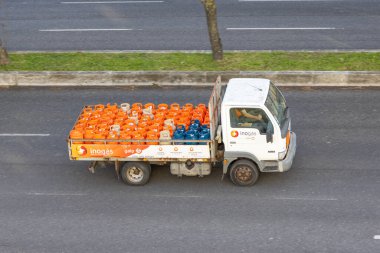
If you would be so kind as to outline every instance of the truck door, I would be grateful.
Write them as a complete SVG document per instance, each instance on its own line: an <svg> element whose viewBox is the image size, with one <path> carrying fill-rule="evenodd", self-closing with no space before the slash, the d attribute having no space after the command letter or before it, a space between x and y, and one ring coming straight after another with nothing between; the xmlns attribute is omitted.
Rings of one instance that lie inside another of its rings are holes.
<svg viewBox="0 0 380 253"><path fill-rule="evenodd" d="M275 137L272 142L267 142L266 134L270 120L265 111L260 108L231 107L229 110L229 114L227 120L227 133L225 145L226 151L239 152L248 152L252 154L260 160L272 160L277 159L277 152L275 149Z"/></svg>

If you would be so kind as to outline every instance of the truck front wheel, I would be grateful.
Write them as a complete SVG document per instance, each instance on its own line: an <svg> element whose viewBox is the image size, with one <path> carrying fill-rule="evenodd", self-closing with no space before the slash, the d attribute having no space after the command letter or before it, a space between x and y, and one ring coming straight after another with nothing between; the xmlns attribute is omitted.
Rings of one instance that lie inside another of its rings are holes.
<svg viewBox="0 0 380 253"><path fill-rule="evenodd" d="M151 172L151 169L150 164L141 162L126 162L123 166L120 173L121 173L122 180L127 184L132 185L145 185L149 180Z"/></svg>
<svg viewBox="0 0 380 253"><path fill-rule="evenodd" d="M248 160L242 159L244 160L239 160L235 162L231 165L230 172L230 178L232 182L236 185L243 186L251 186L255 184L259 177L259 171L254 163Z"/></svg>

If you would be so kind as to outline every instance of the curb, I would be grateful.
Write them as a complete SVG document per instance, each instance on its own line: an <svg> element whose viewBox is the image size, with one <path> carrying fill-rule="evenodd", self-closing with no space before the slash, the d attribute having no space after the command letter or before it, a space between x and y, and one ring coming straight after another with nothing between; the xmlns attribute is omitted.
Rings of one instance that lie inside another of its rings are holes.
<svg viewBox="0 0 380 253"><path fill-rule="evenodd" d="M191 72L165 71L133 71L127 72L107 71L85 72L25 72L11 71L9 72L0 72L0 86L120 86L151 85L212 85L218 75L222 75L222 81L225 82L232 78L243 77L248 78L266 78L271 80L280 86L328 86L332 87L337 86L343 86L380 87L380 71L284 71L265 71L261 72L239 71L195 71Z"/></svg>

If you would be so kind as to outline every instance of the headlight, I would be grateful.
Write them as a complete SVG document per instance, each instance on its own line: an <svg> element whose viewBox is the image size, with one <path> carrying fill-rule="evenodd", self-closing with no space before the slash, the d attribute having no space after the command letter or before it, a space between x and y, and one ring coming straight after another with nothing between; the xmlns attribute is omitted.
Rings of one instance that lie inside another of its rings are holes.
<svg viewBox="0 0 380 253"><path fill-rule="evenodd" d="M282 152L279 152L278 154L278 158L279 160L283 160L285 158L286 154L286 150Z"/></svg>

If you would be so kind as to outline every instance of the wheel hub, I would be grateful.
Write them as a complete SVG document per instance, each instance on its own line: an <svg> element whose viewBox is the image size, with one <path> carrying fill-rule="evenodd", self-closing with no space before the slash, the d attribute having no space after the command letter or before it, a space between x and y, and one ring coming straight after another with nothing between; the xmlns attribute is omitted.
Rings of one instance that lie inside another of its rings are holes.
<svg viewBox="0 0 380 253"><path fill-rule="evenodd" d="M143 171L140 169L136 167L133 167L129 168L127 172L127 176L129 180L136 183L137 182L141 181L143 177Z"/></svg>
<svg viewBox="0 0 380 253"><path fill-rule="evenodd" d="M236 177L238 180L246 182L246 181L250 181L252 179L252 175L253 175L251 170L247 167L241 167L236 170Z"/></svg>

